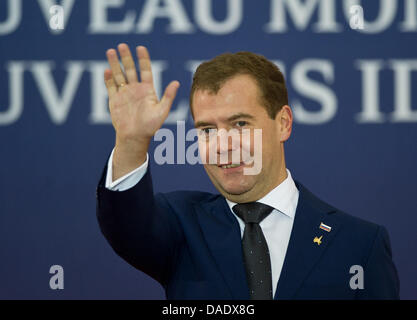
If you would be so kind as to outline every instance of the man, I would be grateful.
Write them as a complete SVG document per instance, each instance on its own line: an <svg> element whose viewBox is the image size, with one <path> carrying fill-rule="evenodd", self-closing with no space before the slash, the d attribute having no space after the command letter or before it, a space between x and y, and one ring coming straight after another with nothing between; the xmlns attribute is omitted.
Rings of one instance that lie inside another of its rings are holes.
<svg viewBox="0 0 417 320"><path fill-rule="evenodd" d="M118 48L124 69L122 73L116 50L107 50L107 57L111 68L106 70L104 77L109 96L109 107L116 134L116 143L98 186L97 216L102 232L116 252L130 264L154 278L165 288L167 299L395 299L399 297L399 281L392 259L388 235L385 228L348 215L318 199L301 184L293 179L285 164L284 143L291 135L293 117L288 101L284 78L277 67L262 56L247 52L221 55L199 66L194 76L190 97L190 107L199 136L200 154L204 154L204 168L220 195L199 192L181 191L154 195L147 151L151 140L166 118L179 86L177 81L170 82L160 102L154 91L150 57L145 47L137 47L141 82L138 81L135 65L127 44L120 44ZM246 174L253 164L246 160L254 151L256 129L262 129L261 168L256 174ZM213 141L221 140L220 130L237 132L240 139L237 145L228 135L226 143L215 144L217 159L213 162L209 158ZM231 156L237 151L241 158L237 160Z"/></svg>

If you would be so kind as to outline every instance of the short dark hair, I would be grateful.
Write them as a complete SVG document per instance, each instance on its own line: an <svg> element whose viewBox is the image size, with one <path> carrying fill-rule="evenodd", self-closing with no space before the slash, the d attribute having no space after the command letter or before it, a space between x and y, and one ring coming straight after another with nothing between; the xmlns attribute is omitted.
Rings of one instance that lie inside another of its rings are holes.
<svg viewBox="0 0 417 320"><path fill-rule="evenodd" d="M265 107L268 114L273 120L284 105L288 105L288 95L283 74L275 64L259 54L243 51L235 53L225 53L217 56L210 60L199 65L193 77L193 81L190 94L190 107L192 111L193 96L196 90L207 90L215 95L225 82L235 76L240 75L249 75L256 81L260 90L261 97L261 104Z"/></svg>

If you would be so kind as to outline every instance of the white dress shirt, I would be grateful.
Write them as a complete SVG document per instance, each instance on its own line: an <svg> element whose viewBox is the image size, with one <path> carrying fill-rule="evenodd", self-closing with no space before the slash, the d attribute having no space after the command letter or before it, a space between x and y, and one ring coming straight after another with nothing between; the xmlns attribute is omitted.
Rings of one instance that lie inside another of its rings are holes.
<svg viewBox="0 0 417 320"><path fill-rule="evenodd" d="M267 243L270 254L273 292L275 293L276 289L283 265L290 237L299 196L299 192L293 180L289 170L287 168L287 178L280 184L272 190L265 196L257 201L275 208L268 216L259 223ZM231 211L238 221L240 226L241 234L242 238L245 226L244 221L233 212L232 207L237 204L227 199L226 199Z"/></svg>
<svg viewBox="0 0 417 320"><path fill-rule="evenodd" d="M257 201L275 208L260 224L262 230L266 240L270 254L273 292L275 293L278 281L281 273L292 229L299 196L299 192L292 178L290 171L287 168L287 178L264 197ZM129 189L137 184L145 174L148 166L149 157L147 153L147 159L142 165L131 172L113 182L112 179L112 166L113 150L108 161L106 181L106 188L112 190L123 191ZM246 223L233 212L232 208L236 203L226 199L232 213L239 223L242 237Z"/></svg>

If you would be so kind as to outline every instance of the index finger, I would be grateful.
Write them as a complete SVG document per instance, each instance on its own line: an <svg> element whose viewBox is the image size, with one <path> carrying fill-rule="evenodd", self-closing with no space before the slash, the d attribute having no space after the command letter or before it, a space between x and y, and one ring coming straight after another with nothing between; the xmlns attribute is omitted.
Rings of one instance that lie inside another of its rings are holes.
<svg viewBox="0 0 417 320"><path fill-rule="evenodd" d="M153 85L153 78L150 57L147 48L143 46L138 46L136 49L137 56L139 61L139 66L140 72L141 82L148 83Z"/></svg>

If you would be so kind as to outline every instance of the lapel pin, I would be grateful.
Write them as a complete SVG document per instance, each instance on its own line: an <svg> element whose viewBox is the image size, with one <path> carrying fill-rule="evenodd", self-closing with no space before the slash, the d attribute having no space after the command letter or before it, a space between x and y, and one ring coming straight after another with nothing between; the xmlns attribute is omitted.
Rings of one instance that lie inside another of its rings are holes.
<svg viewBox="0 0 417 320"><path fill-rule="evenodd" d="M313 239L313 243L317 243L319 246L321 244L321 240L323 236L319 236L321 237L316 237Z"/></svg>
<svg viewBox="0 0 417 320"><path fill-rule="evenodd" d="M330 232L331 231L331 227L321 222L320 226L319 228L327 232Z"/></svg>

